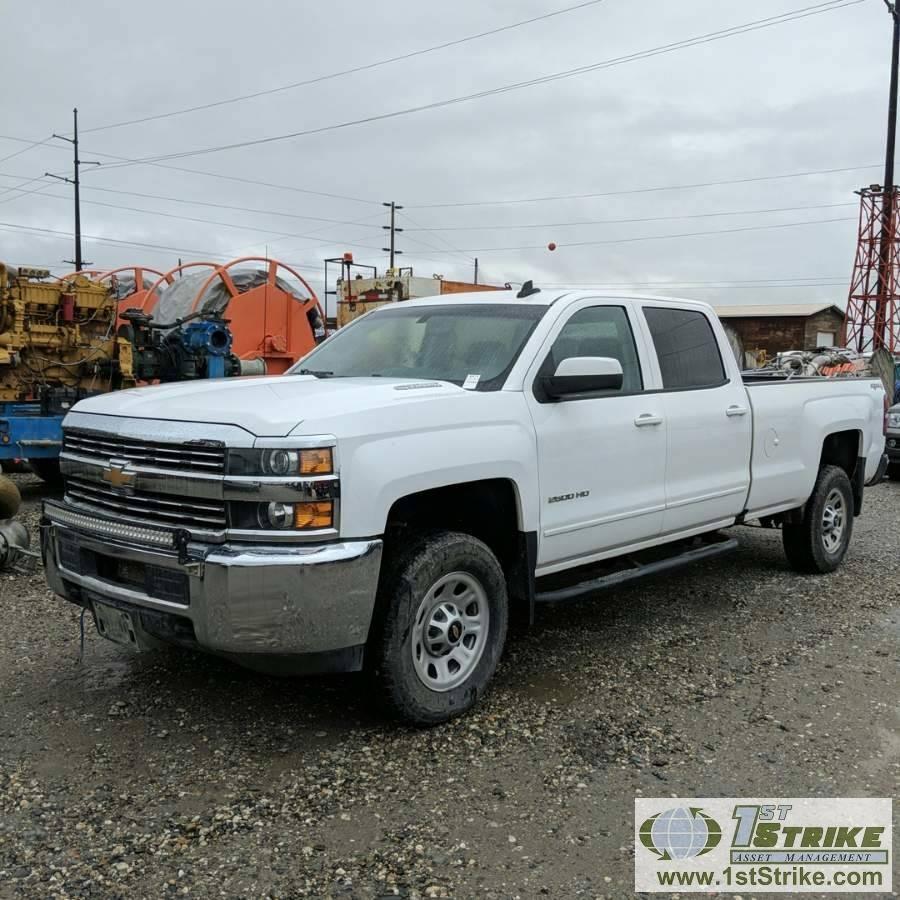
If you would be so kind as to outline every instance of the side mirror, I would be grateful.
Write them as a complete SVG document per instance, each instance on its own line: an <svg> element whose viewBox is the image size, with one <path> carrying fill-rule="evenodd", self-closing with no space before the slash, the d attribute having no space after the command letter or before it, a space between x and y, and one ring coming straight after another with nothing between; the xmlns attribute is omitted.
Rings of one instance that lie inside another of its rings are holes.
<svg viewBox="0 0 900 900"><path fill-rule="evenodd" d="M554 375L541 377L541 385L547 397L552 400L563 400L570 396L608 390L621 390L623 383L623 371L619 360L607 357L570 357L560 363Z"/></svg>

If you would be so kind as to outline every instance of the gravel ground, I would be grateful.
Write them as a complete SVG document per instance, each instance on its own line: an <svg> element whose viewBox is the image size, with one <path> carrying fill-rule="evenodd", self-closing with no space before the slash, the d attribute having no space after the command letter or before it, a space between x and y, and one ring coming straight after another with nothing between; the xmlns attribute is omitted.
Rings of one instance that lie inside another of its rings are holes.
<svg viewBox="0 0 900 900"><path fill-rule="evenodd" d="M535 628L512 634L493 691L471 715L426 732L397 726L381 719L361 676L278 680L243 671L223 661L178 651L138 655L100 639L88 621L83 661L79 663L78 609L50 596L40 571L0 576L0 691L0 897L317 897L592 898L633 896L632 804L636 795L897 796L900 778L900 483L870 488L846 566L832 577L801 577L787 570L777 533L740 528L742 549L731 557L595 599L542 608ZM35 534L42 485L21 475L25 520Z"/></svg>

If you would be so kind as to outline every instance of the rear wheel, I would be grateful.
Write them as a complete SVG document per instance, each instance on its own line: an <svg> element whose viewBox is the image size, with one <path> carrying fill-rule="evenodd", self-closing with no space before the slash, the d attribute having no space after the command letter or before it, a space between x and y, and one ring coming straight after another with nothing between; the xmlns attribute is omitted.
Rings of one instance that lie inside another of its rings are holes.
<svg viewBox="0 0 900 900"><path fill-rule="evenodd" d="M783 527L783 544L788 561L795 570L804 573L828 573L838 568L844 559L852 534L854 510L851 484L845 470L835 466L823 466L819 472L813 492L805 508L802 520L795 523L786 523Z"/></svg>
<svg viewBox="0 0 900 900"><path fill-rule="evenodd" d="M382 620L375 634L374 654L383 693L391 709L407 721L422 725L435 725L468 711L485 691L501 655L507 631L508 605L504 574L495 556L483 542L464 533L444 532L427 537L388 561L378 594Z"/></svg>

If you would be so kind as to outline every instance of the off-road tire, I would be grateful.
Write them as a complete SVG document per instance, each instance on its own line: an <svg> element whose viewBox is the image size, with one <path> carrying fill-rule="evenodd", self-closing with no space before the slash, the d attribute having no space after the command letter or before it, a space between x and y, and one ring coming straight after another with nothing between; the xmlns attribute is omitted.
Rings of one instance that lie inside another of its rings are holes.
<svg viewBox="0 0 900 900"><path fill-rule="evenodd" d="M453 532L437 532L423 537L409 546L389 550L383 563L371 649L376 676L380 684L383 698L392 713L413 724L427 726L443 723L468 711L485 692L498 664L505 642L508 620L508 600L504 573L495 555L483 542L468 534ZM444 691L432 690L424 683L416 669L413 644L416 617L422 603L436 583L452 573L461 573L481 584L488 608L489 617L480 658L463 683Z"/></svg>
<svg viewBox="0 0 900 900"><path fill-rule="evenodd" d="M827 465L820 469L813 491L805 507L802 521L784 524L782 529L784 550L791 567L796 571L809 574L822 574L832 572L840 566L845 556L852 536L854 503L851 483L845 471L837 466ZM842 500L842 529L840 538L836 546L829 550L824 522L828 500L837 496Z"/></svg>
<svg viewBox="0 0 900 900"><path fill-rule="evenodd" d="M45 458L34 458L28 460L29 465L34 473L49 486L55 489L61 489L63 485L63 480L60 469L60 464L59 459Z"/></svg>
<svg viewBox="0 0 900 900"><path fill-rule="evenodd" d="M900 481L900 463L893 462L888 465L887 472L888 477L892 480Z"/></svg>

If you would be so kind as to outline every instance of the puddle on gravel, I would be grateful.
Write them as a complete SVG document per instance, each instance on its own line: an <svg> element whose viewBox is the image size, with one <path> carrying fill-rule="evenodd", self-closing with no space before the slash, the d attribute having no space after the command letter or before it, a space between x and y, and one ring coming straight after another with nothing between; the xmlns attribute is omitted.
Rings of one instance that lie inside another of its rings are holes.
<svg viewBox="0 0 900 900"><path fill-rule="evenodd" d="M577 699L581 692L578 685L553 672L549 672L529 677L527 681L517 685L516 690L522 693L529 698L540 703L551 703L555 705L569 705Z"/></svg>

